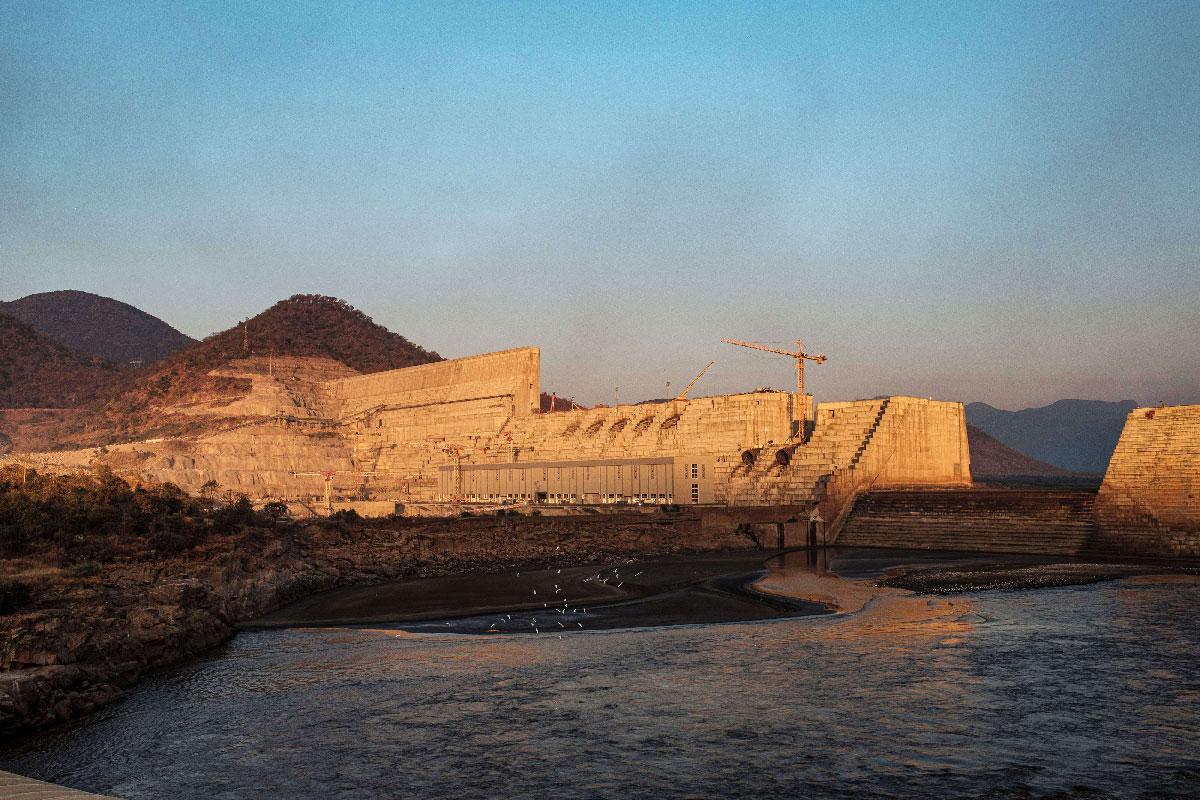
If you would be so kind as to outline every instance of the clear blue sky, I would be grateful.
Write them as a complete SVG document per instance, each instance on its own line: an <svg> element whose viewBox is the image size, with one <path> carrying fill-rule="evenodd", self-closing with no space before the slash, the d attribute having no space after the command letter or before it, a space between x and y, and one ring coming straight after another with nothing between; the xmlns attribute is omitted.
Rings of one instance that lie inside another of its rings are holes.
<svg viewBox="0 0 1200 800"><path fill-rule="evenodd" d="M408 338L451 357L529 343L543 347L543 386L592 402L666 396L714 357L718 363L695 391L709 393L791 383L789 361L718 344L721 337L784 341L798 336L831 359L809 373L818 400L905 393L1021 407L1068 397L1200 403L1200 3L586 4L408 3L59 4L3 0L0 4L0 298L73 287L130 301L197 337L222 329L297 291L337 294Z"/></svg>

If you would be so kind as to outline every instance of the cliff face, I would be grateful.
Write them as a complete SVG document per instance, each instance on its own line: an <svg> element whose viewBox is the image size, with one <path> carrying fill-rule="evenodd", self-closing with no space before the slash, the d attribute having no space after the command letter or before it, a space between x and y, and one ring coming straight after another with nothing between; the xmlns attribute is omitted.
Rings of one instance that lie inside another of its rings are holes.
<svg viewBox="0 0 1200 800"><path fill-rule="evenodd" d="M0 605L0 735L55 724L89 712L115 698L147 671L204 651L232 636L237 625L301 597L337 586L403 577L599 562L620 557L754 547L753 539L727 529L703 529L695 517L605 516L599 519L573 518L494 517L439 521L397 520L351 528L334 524L291 525L272 532L254 528L179 558L69 569L13 559L5 564L0 584L21 580L32 584L33 607L10 613Z"/></svg>

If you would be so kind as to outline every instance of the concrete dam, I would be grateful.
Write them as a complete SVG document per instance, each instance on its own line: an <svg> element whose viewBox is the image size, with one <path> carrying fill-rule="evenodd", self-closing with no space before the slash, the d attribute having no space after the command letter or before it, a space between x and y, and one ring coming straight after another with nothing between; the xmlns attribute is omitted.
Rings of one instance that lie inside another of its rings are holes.
<svg viewBox="0 0 1200 800"><path fill-rule="evenodd" d="M534 503L553 505L663 504L793 508L834 513L837 502L868 486L905 485L970 486L971 476L962 404L907 397L813 404L811 395L765 390L735 394L549 413L540 413L540 350L527 347L365 375L349 375L343 366L314 359L240 360L224 366L221 374L250 379L251 392L234 403L187 410L201 422L206 414L239 417L238 424L206 429L194 435L54 454L55 461L102 462L144 480L171 481L194 493L213 485L260 500L279 499L321 506L328 487L330 502L434 507L439 504Z"/></svg>
<svg viewBox="0 0 1200 800"><path fill-rule="evenodd" d="M453 515L472 508L537 507L548 513L636 506L695 506L714 524L763 526L763 540L786 546L810 541L796 526L819 520L822 542L876 546L979 549L1014 552L1142 554L1192 556L1199 555L1200 406L1132 411L1099 495L1030 491L982 494L973 487L963 405L955 402L900 396L814 404L811 395L771 390L544 413L540 409L540 351L534 346L363 375L327 358L243 359L225 365L220 373L250 380L247 396L187 410L201 426L196 434L45 455L57 465L106 464L134 479L173 482L192 492L218 491L287 502L298 512L319 514L350 507L365 515ZM203 425L205 415L237 423Z"/></svg>

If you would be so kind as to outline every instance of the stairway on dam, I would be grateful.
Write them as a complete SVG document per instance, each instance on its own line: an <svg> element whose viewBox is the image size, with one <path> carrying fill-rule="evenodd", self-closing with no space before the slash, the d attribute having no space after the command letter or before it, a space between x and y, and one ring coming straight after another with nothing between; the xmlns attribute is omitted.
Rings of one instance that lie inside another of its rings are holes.
<svg viewBox="0 0 1200 800"><path fill-rule="evenodd" d="M730 476L729 503L733 505L759 505L763 504L802 505L815 503L821 499L826 479L836 470L856 466L887 410L889 399L822 404L818 406L813 433L806 443L792 443L776 449L763 448L747 451L743 456L744 465L734 469Z"/></svg>
<svg viewBox="0 0 1200 800"><path fill-rule="evenodd" d="M963 490L896 489L870 491L860 496L836 540L836 545L935 550L949 550L1074 556L1089 550L1096 532L1094 518L1095 494L1087 491L1059 490Z"/></svg>

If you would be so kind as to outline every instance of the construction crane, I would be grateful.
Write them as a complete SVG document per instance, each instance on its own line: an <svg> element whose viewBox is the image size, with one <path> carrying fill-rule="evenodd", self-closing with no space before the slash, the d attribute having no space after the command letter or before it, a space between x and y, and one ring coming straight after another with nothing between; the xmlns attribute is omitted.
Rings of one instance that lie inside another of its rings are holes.
<svg viewBox="0 0 1200 800"><path fill-rule="evenodd" d="M688 392L699 380L715 363L715 361L710 361L687 385L675 399L677 400L686 401Z"/></svg>
<svg viewBox="0 0 1200 800"><path fill-rule="evenodd" d="M804 360L811 360L818 364L823 363L827 358L822 354L809 354L804 352L802 341L796 339L796 351L792 351L771 347L761 343L749 342L723 338L721 342L777 354L793 358L796 366L797 393L802 396L805 394L804 379Z"/></svg>

